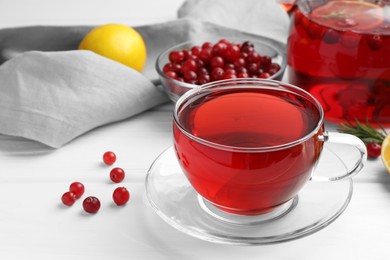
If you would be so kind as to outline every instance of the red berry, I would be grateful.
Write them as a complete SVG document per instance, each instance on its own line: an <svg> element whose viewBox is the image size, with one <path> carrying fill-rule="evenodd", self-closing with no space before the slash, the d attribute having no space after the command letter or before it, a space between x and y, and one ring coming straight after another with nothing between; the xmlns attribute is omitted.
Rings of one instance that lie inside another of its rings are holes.
<svg viewBox="0 0 390 260"><path fill-rule="evenodd" d="M261 56L256 52L255 51L248 53L248 58L247 56L246 62L251 63L257 63L261 60Z"/></svg>
<svg viewBox="0 0 390 260"><path fill-rule="evenodd" d="M169 71L173 71L173 68L172 63L168 63L164 65L163 68L163 72L166 73Z"/></svg>
<svg viewBox="0 0 390 260"><path fill-rule="evenodd" d="M226 73L225 72L222 78L223 79L233 79L237 78L236 74Z"/></svg>
<svg viewBox="0 0 390 260"><path fill-rule="evenodd" d="M323 41L328 44L334 44L338 42L340 37L339 33L336 30L330 29L326 31L323 37Z"/></svg>
<svg viewBox="0 0 390 260"><path fill-rule="evenodd" d="M224 74L224 70L222 68L218 67L213 69L210 75L211 76L211 80L215 81L218 80L222 79L222 78Z"/></svg>
<svg viewBox="0 0 390 260"><path fill-rule="evenodd" d="M84 210L88 213L96 213L100 208L100 204L101 206L99 199L93 196L88 196L90 197L85 198L83 202L83 206Z"/></svg>
<svg viewBox="0 0 390 260"><path fill-rule="evenodd" d="M202 60L204 62L209 62L212 56L211 51L211 49L202 49L199 54L198 56L200 60Z"/></svg>
<svg viewBox="0 0 390 260"><path fill-rule="evenodd" d="M233 62L237 60L240 56L240 50L238 46L234 45L228 45L228 46L224 52L223 53L223 57L228 61Z"/></svg>
<svg viewBox="0 0 390 260"><path fill-rule="evenodd" d="M105 152L103 156L103 160L106 165L111 165L116 161L116 157L115 153L111 152L112 151L108 151L106 152Z"/></svg>
<svg viewBox="0 0 390 260"><path fill-rule="evenodd" d="M172 71L168 71L165 73L167 77L174 79L177 79L178 77L176 72Z"/></svg>
<svg viewBox="0 0 390 260"><path fill-rule="evenodd" d="M217 42L220 43L222 43L228 45L232 44L231 43L229 40L225 39L221 39Z"/></svg>
<svg viewBox="0 0 390 260"><path fill-rule="evenodd" d="M183 62L181 70L182 73L185 73L187 71L197 71L198 68L197 63L194 59L190 58Z"/></svg>
<svg viewBox="0 0 390 260"><path fill-rule="evenodd" d="M272 63L272 59L270 57L266 56L262 56L260 62L260 66L263 68L268 68L270 67Z"/></svg>
<svg viewBox="0 0 390 260"><path fill-rule="evenodd" d="M199 76L197 81L198 85L202 85L207 83L210 82L210 76L207 74L203 74Z"/></svg>
<svg viewBox="0 0 390 260"><path fill-rule="evenodd" d="M130 198L130 194L128 190L124 187L119 187L115 189L112 196L115 203L119 206L126 204L129 200Z"/></svg>
<svg viewBox="0 0 390 260"><path fill-rule="evenodd" d="M249 78L249 74L247 73L238 73L237 76L237 78Z"/></svg>
<svg viewBox="0 0 390 260"><path fill-rule="evenodd" d="M226 50L227 46L225 43L220 43L222 42L215 44L212 49L212 54L215 56L222 56L223 52Z"/></svg>
<svg viewBox="0 0 390 260"><path fill-rule="evenodd" d="M193 46L191 49L192 55L197 56L198 56L202 49L200 46Z"/></svg>
<svg viewBox="0 0 390 260"><path fill-rule="evenodd" d="M371 50L377 50L381 48L383 44L383 40L381 36L377 34L374 35L368 38L368 44Z"/></svg>
<svg viewBox="0 0 390 260"><path fill-rule="evenodd" d="M70 192L74 193L77 199L81 197L84 193L85 189L83 184L79 182L74 182L70 185L69 190Z"/></svg>
<svg viewBox="0 0 390 260"><path fill-rule="evenodd" d="M76 199L76 195L72 192L68 191L69 192L65 192L62 196L61 199L63 204L67 206L71 206L75 203Z"/></svg>
<svg viewBox="0 0 390 260"><path fill-rule="evenodd" d="M201 49L211 49L213 46L214 45L210 42L206 42L204 43L203 43L201 47L203 48Z"/></svg>
<svg viewBox="0 0 390 260"><path fill-rule="evenodd" d="M381 145L375 142L373 142L366 145L367 149L367 156L370 158L378 158L381 154Z"/></svg>
<svg viewBox="0 0 390 260"><path fill-rule="evenodd" d="M215 68L220 67L218 68L223 68L224 66L224 61L222 57L219 56L215 56L211 58L210 62L210 66L212 69Z"/></svg>
<svg viewBox="0 0 390 260"><path fill-rule="evenodd" d="M234 61L234 64L235 68L241 68L245 66L245 62L246 63L244 58L240 57Z"/></svg>
<svg viewBox="0 0 390 260"><path fill-rule="evenodd" d="M114 168L113 168L110 173L110 178L113 182L118 183L122 181L125 177L125 173L123 169L118 167Z"/></svg>
<svg viewBox="0 0 390 260"><path fill-rule="evenodd" d="M169 53L169 60L173 63L178 63L184 60L184 53L181 51L173 51Z"/></svg>
<svg viewBox="0 0 390 260"><path fill-rule="evenodd" d="M259 67L257 63L251 63L247 65L247 69L249 74L252 75L258 75L259 71Z"/></svg>
<svg viewBox="0 0 390 260"><path fill-rule="evenodd" d="M269 73L265 72L263 73L262 73L257 77L262 78L269 78L271 75Z"/></svg>

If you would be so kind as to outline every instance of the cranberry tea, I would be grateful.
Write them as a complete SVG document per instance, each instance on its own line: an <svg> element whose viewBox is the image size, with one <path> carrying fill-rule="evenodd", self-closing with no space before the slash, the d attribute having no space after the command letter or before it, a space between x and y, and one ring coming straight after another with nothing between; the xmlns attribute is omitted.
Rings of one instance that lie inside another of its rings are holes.
<svg viewBox="0 0 390 260"><path fill-rule="evenodd" d="M199 194L222 210L242 215L253 215L265 213L293 198L310 177L323 146L323 142L319 141L318 134L322 134L322 111L319 104L307 93L289 85L282 87L272 81L250 80L229 83L215 83L215 87L206 88L187 97L176 105L174 129L174 141L178 159L188 179Z"/></svg>
<svg viewBox="0 0 390 260"><path fill-rule="evenodd" d="M288 43L288 71L290 83L305 89L315 96L323 106L326 119L333 122L340 122L346 119L351 120L369 121L374 124L379 123L384 126L390 127L390 1L327 1L305 0L299 1L298 8L294 13Z"/></svg>

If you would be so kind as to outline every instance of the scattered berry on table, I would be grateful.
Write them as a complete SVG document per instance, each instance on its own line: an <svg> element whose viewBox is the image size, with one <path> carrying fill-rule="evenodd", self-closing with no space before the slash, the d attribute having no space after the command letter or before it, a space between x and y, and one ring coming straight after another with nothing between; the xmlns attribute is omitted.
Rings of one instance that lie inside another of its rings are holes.
<svg viewBox="0 0 390 260"><path fill-rule="evenodd" d="M113 182L118 183L122 181L125 177L125 173L123 169L118 167L114 168L110 171L110 178Z"/></svg>
<svg viewBox="0 0 390 260"><path fill-rule="evenodd" d="M74 182L70 185L69 190L69 191L74 193L76 197L76 199L80 198L84 193L85 189L83 184L79 182Z"/></svg>
<svg viewBox="0 0 390 260"><path fill-rule="evenodd" d="M110 165L114 164L116 160L116 156L114 152L110 151L106 151L108 152L105 152L103 156L103 160L106 165Z"/></svg>
<svg viewBox="0 0 390 260"><path fill-rule="evenodd" d="M99 210L101 205L99 199L93 196L88 196L90 197L85 198L83 202L83 206L84 210L88 213L95 213Z"/></svg>
<svg viewBox="0 0 390 260"><path fill-rule="evenodd" d="M76 199L76 195L73 192L69 191L67 192L66 192L62 195L61 199L63 204L67 206L71 206L75 203Z"/></svg>
<svg viewBox="0 0 390 260"><path fill-rule="evenodd" d="M119 206L126 204L129 200L130 198L130 194L128 190L124 187L119 187L115 189L113 193L113 199L115 203Z"/></svg>
<svg viewBox="0 0 390 260"><path fill-rule="evenodd" d="M368 157L373 159L378 158L381 154L381 145L375 142L371 142L366 145L367 149L367 155Z"/></svg>

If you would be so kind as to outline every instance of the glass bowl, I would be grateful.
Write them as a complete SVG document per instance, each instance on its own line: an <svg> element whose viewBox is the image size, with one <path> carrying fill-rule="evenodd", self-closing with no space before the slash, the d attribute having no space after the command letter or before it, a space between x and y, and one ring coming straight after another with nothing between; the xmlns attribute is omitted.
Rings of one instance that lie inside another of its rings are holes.
<svg viewBox="0 0 390 260"><path fill-rule="evenodd" d="M210 39L194 41L190 41L179 44L169 48L161 53L157 58L155 66L162 84L164 90L172 101L175 103L180 97L189 90L197 87L200 85L183 82L169 77L162 71L165 64L169 63L169 55L172 51L190 49L194 46L200 46L206 42L217 43L221 38L217 39ZM250 38L246 39L240 38L222 38L234 43L242 43L246 41L253 43L255 51L262 56L266 56L271 57L272 63L277 63L281 69L267 79L282 80L283 75L287 64L286 57L286 52L284 44L268 38L263 38L256 39Z"/></svg>

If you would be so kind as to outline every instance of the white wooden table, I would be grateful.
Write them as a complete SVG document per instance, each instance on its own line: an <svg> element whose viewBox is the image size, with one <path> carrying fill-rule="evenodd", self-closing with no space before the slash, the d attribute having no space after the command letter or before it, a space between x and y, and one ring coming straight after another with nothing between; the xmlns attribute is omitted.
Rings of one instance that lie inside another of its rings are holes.
<svg viewBox="0 0 390 260"><path fill-rule="evenodd" d="M167 224L156 215L146 199L144 183L146 173L153 160L164 150L172 144L171 129L173 104L166 104L127 120L96 129L80 137L58 150L20 154L17 146L10 145L10 138L0 137L0 259L201 259L382 259L390 259L390 176L386 172L380 160L369 161L361 173L354 178L354 192L351 203L343 214L333 223L319 232L291 242L265 246L230 246L206 242L180 232ZM41 24L60 25L99 24L111 22L118 22L136 25L170 20L176 18L176 11L183 0L102 1L92 0L78 1L20 0L16 1L4 0L0 2L0 26L5 27ZM101 156L107 150L113 151L119 156L115 166L121 167L128 173L123 185L131 191L131 201L124 207L114 207L110 195L117 185L111 184L108 178L110 167L102 165ZM80 199L70 209L61 205L60 198L72 181L82 181L86 187L86 195L94 195L100 198L102 206L98 214L90 215L83 213Z"/></svg>

